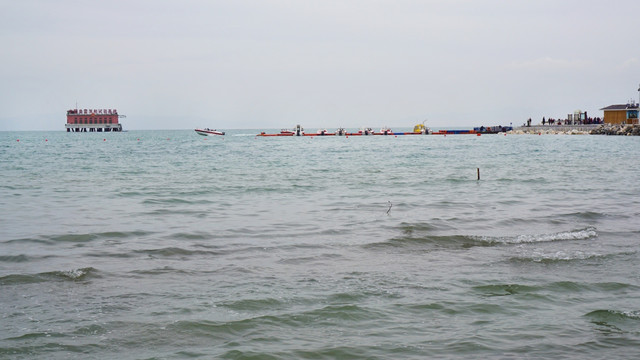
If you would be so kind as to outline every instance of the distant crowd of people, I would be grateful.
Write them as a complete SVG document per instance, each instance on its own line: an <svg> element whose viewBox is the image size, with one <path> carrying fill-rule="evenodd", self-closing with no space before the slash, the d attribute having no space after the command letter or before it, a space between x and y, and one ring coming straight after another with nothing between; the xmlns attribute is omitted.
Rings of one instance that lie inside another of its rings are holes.
<svg viewBox="0 0 640 360"><path fill-rule="evenodd" d="M584 125L599 124L603 124L603 119L597 117L595 118L589 117L585 119L570 120L566 119L556 119L550 118L547 120L543 117L542 121L542 125L545 125L545 123L548 125Z"/></svg>
<svg viewBox="0 0 640 360"><path fill-rule="evenodd" d="M541 122L543 126L546 125L552 126L555 125L559 126L564 125L584 125L599 124L603 124L604 122L602 118L598 117L595 118L589 117L585 119L570 120L568 119L555 119L551 118L547 119L543 117ZM532 121L530 117L523 126L530 127Z"/></svg>

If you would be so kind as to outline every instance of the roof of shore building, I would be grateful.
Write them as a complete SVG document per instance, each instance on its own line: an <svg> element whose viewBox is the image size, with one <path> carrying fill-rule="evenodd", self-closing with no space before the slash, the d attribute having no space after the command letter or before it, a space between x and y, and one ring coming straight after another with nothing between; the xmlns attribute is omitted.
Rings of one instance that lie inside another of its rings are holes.
<svg viewBox="0 0 640 360"><path fill-rule="evenodd" d="M623 104L611 105L601 109L599 110L621 110L634 109L638 109L639 105L640 104L634 103L629 103L627 104Z"/></svg>

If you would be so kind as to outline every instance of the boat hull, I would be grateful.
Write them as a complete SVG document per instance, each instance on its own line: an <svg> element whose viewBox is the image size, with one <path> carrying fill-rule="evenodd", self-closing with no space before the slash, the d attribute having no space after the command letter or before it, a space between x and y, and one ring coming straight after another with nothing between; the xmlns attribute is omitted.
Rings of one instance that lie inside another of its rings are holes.
<svg viewBox="0 0 640 360"><path fill-rule="evenodd" d="M225 132L215 130L205 129L195 129L195 132L200 135L205 136L220 136L225 135Z"/></svg>

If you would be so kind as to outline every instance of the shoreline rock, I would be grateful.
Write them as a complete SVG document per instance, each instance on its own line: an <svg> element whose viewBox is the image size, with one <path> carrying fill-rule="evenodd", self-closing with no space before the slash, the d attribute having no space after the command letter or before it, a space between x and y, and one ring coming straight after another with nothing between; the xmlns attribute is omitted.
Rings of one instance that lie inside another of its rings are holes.
<svg viewBox="0 0 640 360"><path fill-rule="evenodd" d="M524 135L524 134L537 135L604 135L627 136L640 136L640 125L612 124L602 124L591 130L581 129L583 130L575 129L556 129L552 127L522 127L507 132L507 134Z"/></svg>
<svg viewBox="0 0 640 360"><path fill-rule="evenodd" d="M574 129L565 131L555 129L551 128L542 128L544 129L536 128L529 129L517 129L506 132L508 134L523 135L527 134L532 135L588 135L592 132L588 131L583 131Z"/></svg>
<svg viewBox="0 0 640 360"><path fill-rule="evenodd" d="M595 129L590 132L590 134L597 135L606 135L629 136L640 136L640 125L620 125L604 124L599 126Z"/></svg>

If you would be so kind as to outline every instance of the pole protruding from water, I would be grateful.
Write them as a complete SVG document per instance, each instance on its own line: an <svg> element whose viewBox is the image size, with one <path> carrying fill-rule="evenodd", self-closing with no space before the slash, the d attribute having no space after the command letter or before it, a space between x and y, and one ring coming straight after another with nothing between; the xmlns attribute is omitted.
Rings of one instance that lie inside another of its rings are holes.
<svg viewBox="0 0 640 360"><path fill-rule="evenodd" d="M481 169L477 168L477 179L479 182L480 178L480 170Z"/></svg>

